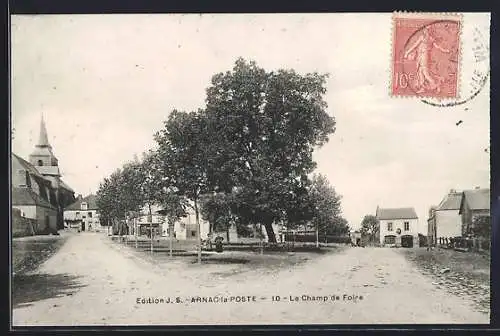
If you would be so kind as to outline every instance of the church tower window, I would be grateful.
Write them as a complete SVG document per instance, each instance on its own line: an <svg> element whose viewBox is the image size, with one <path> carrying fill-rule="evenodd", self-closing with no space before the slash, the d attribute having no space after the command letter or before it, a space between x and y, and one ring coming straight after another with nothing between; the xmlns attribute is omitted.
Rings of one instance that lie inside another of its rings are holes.
<svg viewBox="0 0 500 336"><path fill-rule="evenodd" d="M43 166L43 161L42 160L38 160L37 164L39 165L37 166Z"/></svg>

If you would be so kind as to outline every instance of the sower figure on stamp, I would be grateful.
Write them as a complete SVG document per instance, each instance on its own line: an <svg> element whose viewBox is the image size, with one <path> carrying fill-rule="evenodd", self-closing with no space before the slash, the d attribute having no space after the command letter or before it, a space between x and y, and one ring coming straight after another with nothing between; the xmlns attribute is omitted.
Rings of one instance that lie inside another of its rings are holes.
<svg viewBox="0 0 500 336"><path fill-rule="evenodd" d="M448 53L451 51L444 48L437 44L435 39L428 26L422 29L422 33L409 47L404 54L404 58L407 59L415 53L415 57L417 65L417 93L422 93L427 89L439 93L441 89L440 86L444 78L440 76L437 76L437 82L430 71L430 61L432 48L435 48L444 53Z"/></svg>

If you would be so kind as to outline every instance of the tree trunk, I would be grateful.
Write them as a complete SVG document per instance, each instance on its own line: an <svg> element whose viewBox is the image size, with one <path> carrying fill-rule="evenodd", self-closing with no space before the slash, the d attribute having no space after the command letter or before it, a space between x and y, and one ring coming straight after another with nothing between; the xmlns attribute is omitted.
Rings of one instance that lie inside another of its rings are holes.
<svg viewBox="0 0 500 336"><path fill-rule="evenodd" d="M137 222L137 218L134 218L134 226L135 242L135 247L137 250L138 246L138 237L137 226L138 228Z"/></svg>
<svg viewBox="0 0 500 336"><path fill-rule="evenodd" d="M317 225L316 228L316 247L319 248L319 229Z"/></svg>
<svg viewBox="0 0 500 336"><path fill-rule="evenodd" d="M170 220L169 221L169 255L171 259L173 255L173 231L174 225L171 225Z"/></svg>
<svg viewBox="0 0 500 336"><path fill-rule="evenodd" d="M201 254L202 250L201 241L201 227L199 219L199 213L197 200L195 197L194 201L195 215L197 227L198 235L198 264L201 264Z"/></svg>
<svg viewBox="0 0 500 336"><path fill-rule="evenodd" d="M259 234L260 242L259 240L260 246L260 253L262 256L263 252L263 236L262 227L262 223L259 223Z"/></svg>
<svg viewBox="0 0 500 336"><path fill-rule="evenodd" d="M154 252L153 239L154 239L153 230L152 216L151 205L152 204L148 203L148 219L150 223L150 250L152 254Z"/></svg>
<svg viewBox="0 0 500 336"><path fill-rule="evenodd" d="M276 243L276 237L272 226L272 222L270 223L264 223L264 227L265 227L268 238L268 242L271 243Z"/></svg>

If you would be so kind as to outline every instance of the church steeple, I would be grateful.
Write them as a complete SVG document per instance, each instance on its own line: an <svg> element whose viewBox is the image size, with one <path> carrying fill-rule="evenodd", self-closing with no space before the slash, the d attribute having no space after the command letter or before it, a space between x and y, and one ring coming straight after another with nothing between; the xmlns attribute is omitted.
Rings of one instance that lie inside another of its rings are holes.
<svg viewBox="0 0 500 336"><path fill-rule="evenodd" d="M43 113L41 117L40 130L38 144L35 146L40 147L47 147L51 148L50 144L49 144L47 132L45 123L43 115Z"/></svg>
<svg viewBox="0 0 500 336"><path fill-rule="evenodd" d="M36 167L39 172L44 175L60 176L58 165L58 161L52 151L52 148L48 140L48 133L46 127L44 118L42 113L40 127L39 139L32 154L30 156L30 163Z"/></svg>

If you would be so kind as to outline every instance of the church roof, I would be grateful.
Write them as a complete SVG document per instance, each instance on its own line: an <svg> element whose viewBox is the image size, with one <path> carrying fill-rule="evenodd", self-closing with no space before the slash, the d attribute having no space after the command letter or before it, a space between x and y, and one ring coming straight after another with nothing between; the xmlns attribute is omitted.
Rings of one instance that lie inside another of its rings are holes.
<svg viewBox="0 0 500 336"><path fill-rule="evenodd" d="M19 205L17 206L26 205L31 205L40 206L48 208L55 209L49 202L41 197L32 190L28 188L21 188L14 187L12 190L12 205Z"/></svg>
<svg viewBox="0 0 500 336"><path fill-rule="evenodd" d="M59 181L60 187L61 187L69 191L73 192L75 191L61 179Z"/></svg>
<svg viewBox="0 0 500 336"><path fill-rule="evenodd" d="M32 164L23 159L19 156L13 153L11 153L12 158L13 162L15 159L17 163L27 171L31 174L40 178L45 179L45 177L41 174L39 172Z"/></svg>

